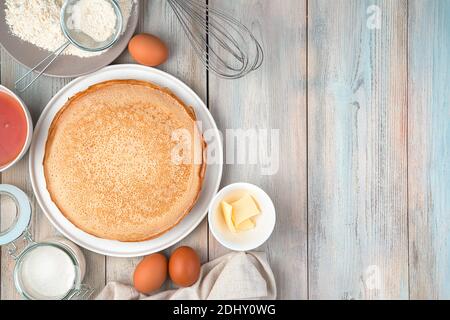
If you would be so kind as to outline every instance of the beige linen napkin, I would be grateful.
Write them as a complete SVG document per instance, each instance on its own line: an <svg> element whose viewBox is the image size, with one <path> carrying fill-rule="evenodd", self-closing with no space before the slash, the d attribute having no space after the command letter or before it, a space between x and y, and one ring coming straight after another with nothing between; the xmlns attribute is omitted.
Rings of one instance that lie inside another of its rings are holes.
<svg viewBox="0 0 450 320"><path fill-rule="evenodd" d="M235 252L223 256L207 263L202 266L199 279L195 284L190 287L164 291L151 296L145 296L136 291L134 287L114 282L109 282L96 298L98 300L128 300L132 299L161 300L167 299L172 300L184 299L188 300L203 299L201 300L236 299L276 299L276 286L274 276L266 258L266 254L262 252Z"/></svg>

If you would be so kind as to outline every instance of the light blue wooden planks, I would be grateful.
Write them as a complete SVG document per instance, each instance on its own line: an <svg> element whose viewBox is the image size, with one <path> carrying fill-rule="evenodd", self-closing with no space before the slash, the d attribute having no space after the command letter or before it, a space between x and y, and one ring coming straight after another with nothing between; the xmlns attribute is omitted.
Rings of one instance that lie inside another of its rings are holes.
<svg viewBox="0 0 450 320"><path fill-rule="evenodd" d="M412 0L408 1L314 0L308 2L308 30L306 24L306 1L265 1L259 0L226 2L209 0L212 5L228 10L248 24L262 41L266 50L266 60L261 70L239 81L226 81L209 76L209 104L220 128L280 128L281 158L279 173L274 176L261 176L259 165L225 165L223 184L243 180L259 184L273 197L278 213L277 229L262 250L267 251L276 276L280 298L333 298L344 299L411 298L415 299L450 298L450 0ZM193 55L169 8L160 0L146 5L140 30L157 34L170 43L174 56L163 68L185 81L206 100L206 72ZM88 253L89 272L87 282L100 289L106 279L128 282L138 259L114 259ZM43 79L24 98L30 106L35 120L48 99L68 80ZM204 260L218 256L225 252L210 234L209 247L205 222L184 242L199 250ZM13 263L3 251L1 263L1 299L18 298L11 279ZM1 57L1 83L11 86L16 76L25 71L2 50ZM3 182L16 184L31 192L24 159L16 168L3 175ZM40 216L32 221L39 240L53 234L53 229L33 202ZM126 53L119 61L130 61ZM306 87L306 67L309 72Z"/></svg>
<svg viewBox="0 0 450 320"><path fill-rule="evenodd" d="M410 232L410 275L411 299L450 299L450 72L450 1L433 1L409 1L409 76L408 80L409 90L409 210Z"/></svg>
<svg viewBox="0 0 450 320"><path fill-rule="evenodd" d="M278 299L307 299L307 253L306 188L307 184L306 169L306 1L292 0L275 1L259 0L237 0L231 1L209 0L210 5L228 12L248 26L261 42L265 51L265 60L260 69L239 80L223 80L210 73L209 80L209 106L220 130L226 136L226 129L256 129L279 130L279 144L269 136L267 140L276 145L273 155L279 162L278 166L272 165L274 173L262 170L266 166L263 162L240 164L225 164L222 185L243 181L257 184L266 191L273 200L277 213L277 221L272 237L258 250L267 252L277 283ZM210 235L209 250L211 259L218 257L227 251ZM270 151L262 142L255 151L255 144L251 144L245 149L250 152ZM225 155L229 155L232 147L225 149ZM232 142L228 138L225 142Z"/></svg>
<svg viewBox="0 0 450 320"><path fill-rule="evenodd" d="M407 39L407 10L406 1L309 1L308 12L308 186L309 299L359 299L408 298L407 179L407 147L406 132L407 92L406 61Z"/></svg>

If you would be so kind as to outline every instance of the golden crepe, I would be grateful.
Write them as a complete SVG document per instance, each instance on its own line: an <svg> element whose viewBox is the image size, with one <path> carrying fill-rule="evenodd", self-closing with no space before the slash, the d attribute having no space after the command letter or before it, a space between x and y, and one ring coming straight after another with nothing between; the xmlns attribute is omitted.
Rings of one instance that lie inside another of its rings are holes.
<svg viewBox="0 0 450 320"><path fill-rule="evenodd" d="M147 82L132 80L115 80L97 84L71 98L55 117L49 130L43 165L48 190L52 199L64 216L80 229L97 237L122 241L142 241L156 237L175 226L191 210L199 195L205 170L204 151L206 146L196 124L194 111L168 90Z"/></svg>

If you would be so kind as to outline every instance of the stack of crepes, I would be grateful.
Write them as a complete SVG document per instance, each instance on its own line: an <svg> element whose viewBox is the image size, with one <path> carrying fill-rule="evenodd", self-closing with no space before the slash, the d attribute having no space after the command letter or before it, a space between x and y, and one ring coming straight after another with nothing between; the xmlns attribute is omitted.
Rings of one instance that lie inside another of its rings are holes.
<svg viewBox="0 0 450 320"><path fill-rule="evenodd" d="M196 124L194 111L168 90L147 82L132 80L116 80L97 84L71 98L55 117L50 128L45 150L44 169L48 190L52 199L64 216L80 229L97 237L122 241L142 241L159 236L179 223L189 212L194 205L200 193L205 169L204 151L206 146Z"/></svg>

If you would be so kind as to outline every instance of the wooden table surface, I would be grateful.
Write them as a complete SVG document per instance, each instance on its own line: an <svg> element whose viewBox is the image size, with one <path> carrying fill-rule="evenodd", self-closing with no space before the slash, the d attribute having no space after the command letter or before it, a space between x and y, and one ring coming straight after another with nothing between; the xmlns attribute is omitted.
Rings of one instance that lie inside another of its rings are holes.
<svg viewBox="0 0 450 320"><path fill-rule="evenodd" d="M226 81L208 73L197 59L169 6L164 0L142 1L138 31L159 35L171 48L170 60L160 68L178 77L192 87L207 104L221 130L243 128L280 129L279 170L275 175L261 175L261 165L224 165L223 185L239 181L247 181L261 186L273 198L277 211L277 224L271 239L260 249L267 252L276 278L279 298L296 299L417 299L450 299L450 0L308 0L209 0L209 4L225 9L247 24L262 42L265 52L265 61L261 69L240 80ZM138 259L111 258L85 251L88 262L87 283L99 290L110 280L129 282ZM37 240L44 239L57 233L38 206L33 196L25 159L1 175L1 182L17 185L31 196L34 210L31 230ZM29 106L35 122L51 97L72 79L41 78L37 84L21 96ZM195 247L205 262L223 254L227 251L214 240L205 221L181 243ZM19 299L12 281L13 263L2 247L1 264L1 299ZM1 84L11 88L16 78L27 70L1 50ZM131 62L129 55L125 52L115 63Z"/></svg>

